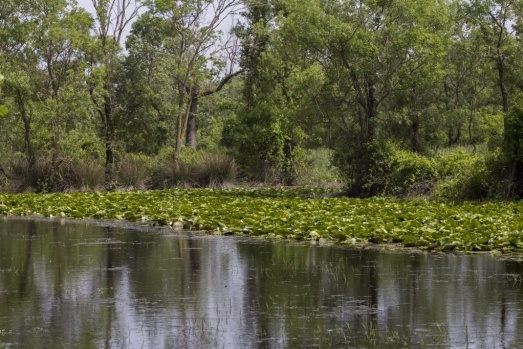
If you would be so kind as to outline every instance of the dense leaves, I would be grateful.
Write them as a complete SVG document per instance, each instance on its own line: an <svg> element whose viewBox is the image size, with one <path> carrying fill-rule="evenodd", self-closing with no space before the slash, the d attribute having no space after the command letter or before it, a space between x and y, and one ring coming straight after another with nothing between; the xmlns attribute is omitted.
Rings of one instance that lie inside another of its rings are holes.
<svg viewBox="0 0 523 349"><path fill-rule="evenodd" d="M243 234L273 238L283 238L295 240L329 241L361 247L371 244L395 244L432 250L489 251L496 253L523 252L523 222L519 215L523 208L522 203L466 203L458 204L419 200L405 200L385 198L357 199L334 197L324 189L304 188L298 189L242 189L220 190L203 189L93 193L4 195L0 195L0 214L34 216L109 219L118 219L157 225L200 230L216 234Z"/></svg>
<svg viewBox="0 0 523 349"><path fill-rule="evenodd" d="M523 198L523 163L520 147L523 80L521 46L523 0L397 0L393 1L269 0L264 2L237 0L91 0L91 14L72 0L5 0L0 7L0 65L4 77L0 99L0 128L10 131L0 135L1 190L26 191L80 190L99 187L92 179L89 185L64 185L63 164L94 168L97 180L100 166L104 166L104 184L107 189L129 185L121 179L131 159L147 155L143 163L163 162L158 166L174 170L187 161L186 149L208 150L233 156L243 179L279 185L300 185L311 163L306 155L328 148L328 157L347 186L346 194L359 198L387 194L401 196L451 193L447 197L463 199ZM460 146L476 161L459 173L444 176L434 160L442 153L452 154ZM151 175L129 181L144 189Z"/></svg>

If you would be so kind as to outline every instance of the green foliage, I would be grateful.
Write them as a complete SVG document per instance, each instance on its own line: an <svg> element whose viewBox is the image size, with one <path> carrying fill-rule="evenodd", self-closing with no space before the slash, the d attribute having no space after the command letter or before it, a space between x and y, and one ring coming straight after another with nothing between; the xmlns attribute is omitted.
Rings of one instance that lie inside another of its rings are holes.
<svg viewBox="0 0 523 349"><path fill-rule="evenodd" d="M103 144L99 136L92 130L76 130L76 129L69 132L61 138L60 143L62 151L62 155L64 158L82 161L80 160L90 159L103 160L105 157Z"/></svg>
<svg viewBox="0 0 523 349"><path fill-rule="evenodd" d="M198 144L198 149L213 151L225 151L222 140L225 126L233 120L237 118L237 112L241 109L243 102L242 98L243 80L240 78L236 78L230 83L226 85L220 93L211 95L199 100L199 109L197 117L198 128L197 132Z"/></svg>
<svg viewBox="0 0 523 349"><path fill-rule="evenodd" d="M470 144L487 144L491 150L502 146L502 142L504 129L505 114L495 110L490 110L487 108L480 108L474 115L468 126L469 128L469 135L468 135Z"/></svg>
<svg viewBox="0 0 523 349"><path fill-rule="evenodd" d="M257 106L240 111L237 119L230 120L224 130L224 137L223 144L233 150L232 152L250 178L267 183L277 183L292 185L296 179L296 162L299 161L298 156L300 149L300 144L304 136L301 128L293 126L288 118L283 114L278 104L268 101L259 102Z"/></svg>
<svg viewBox="0 0 523 349"><path fill-rule="evenodd" d="M333 164L339 169L340 174L347 184L347 194L352 197L368 197L382 194L383 188L383 184L380 178L383 171L386 150L382 144L368 142L364 143L356 142L352 139L345 142L347 143L339 143L337 148L334 153Z"/></svg>
<svg viewBox="0 0 523 349"><path fill-rule="evenodd" d="M504 150L507 158L511 161L523 162L523 103L520 103L513 106L510 111L505 117L506 127L504 134L504 141L505 139Z"/></svg>
<svg viewBox="0 0 523 349"><path fill-rule="evenodd" d="M463 148L457 148L447 154L439 155L434 158L435 165L438 171L438 181L435 185L433 196L453 200L474 200L497 199L503 198L506 185L504 173L505 173L505 160L503 155L499 148L494 152L480 153L472 151L467 151Z"/></svg>
<svg viewBox="0 0 523 349"><path fill-rule="evenodd" d="M503 154L499 148L495 151L481 153L475 152L471 146L468 151L460 146L432 156L426 156L406 150L392 143L388 143L380 146L368 147L373 153L366 153L369 157L367 161L356 161L346 162L343 168L347 171L352 171L347 177L349 195L354 196L388 195L406 197L428 196L460 201L469 200L502 199L505 195L505 189L507 185L505 178L507 163ZM362 174L359 181L353 180L358 170Z"/></svg>
<svg viewBox="0 0 523 349"><path fill-rule="evenodd" d="M303 160L297 170L298 174L298 183L301 185L340 182L341 178L338 174L338 170L332 165L333 151L326 148L318 148L316 149L307 149L303 151Z"/></svg>
<svg viewBox="0 0 523 349"><path fill-rule="evenodd" d="M364 197L378 195L409 196L417 196L430 194L436 175L436 167L432 160L417 153L405 150L392 143L380 144L375 143L362 146L359 152L343 152L339 149L336 155L339 168L346 171L342 173L348 181L347 191L350 196L360 196Z"/></svg>
<svg viewBox="0 0 523 349"><path fill-rule="evenodd" d="M430 194L437 175L437 167L432 159L413 152L400 149L396 147L392 147L388 156L385 160L386 165L386 169L383 175L385 184L384 189L385 194L398 196L417 196Z"/></svg>

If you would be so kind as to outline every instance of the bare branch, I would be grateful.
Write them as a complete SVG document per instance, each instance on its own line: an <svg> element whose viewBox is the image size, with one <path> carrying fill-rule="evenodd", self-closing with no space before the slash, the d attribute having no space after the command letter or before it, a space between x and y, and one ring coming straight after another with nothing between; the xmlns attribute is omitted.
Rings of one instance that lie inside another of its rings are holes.
<svg viewBox="0 0 523 349"><path fill-rule="evenodd" d="M128 26L138 15L142 5L140 0L91 0L91 1L96 12L96 18L99 25L98 32L101 39L105 41L108 40L110 35L117 44L120 44L125 30Z"/></svg>
<svg viewBox="0 0 523 349"><path fill-rule="evenodd" d="M200 97L208 96L218 92L223 89L224 86L228 83L235 77L245 72L245 70L240 70L233 73L229 74L223 78L216 88L200 93Z"/></svg>

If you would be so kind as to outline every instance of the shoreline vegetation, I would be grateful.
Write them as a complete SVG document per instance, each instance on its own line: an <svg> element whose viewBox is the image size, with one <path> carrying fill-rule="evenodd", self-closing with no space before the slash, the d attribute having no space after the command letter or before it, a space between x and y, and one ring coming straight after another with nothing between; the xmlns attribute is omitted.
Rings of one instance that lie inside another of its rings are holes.
<svg viewBox="0 0 523 349"><path fill-rule="evenodd" d="M518 258L523 254L523 221L520 214L523 210L523 202L452 202L427 199L403 199L387 197L356 199L337 195L340 188L298 187L288 187L255 189L179 189L140 191L123 191L34 194L0 194L0 215L11 216L44 217L129 221L143 224L193 230L219 235L238 235L290 241L309 241L316 244L336 244L357 248L381 247L386 248L406 248L414 251L469 252L481 252Z"/></svg>
<svg viewBox="0 0 523 349"><path fill-rule="evenodd" d="M220 0L151 1L135 0L92 1L92 14L71 0L10 0L0 7L0 159L0 194L0 215L116 219L211 232L355 246L399 246L421 250L501 253L523 253L523 219L519 218L523 196L523 38L522 1L434 1L424 0L380 1L270 0L266 1ZM346 184L343 189L302 188L333 182ZM257 183L281 189L256 189ZM231 23L230 30L222 31L221 23ZM228 188L236 185L256 188Z"/></svg>
<svg viewBox="0 0 523 349"><path fill-rule="evenodd" d="M523 59L521 1L469 0L435 1L423 0L383 1L268 0L263 2L238 0L187 0L183 1L139 0L92 1L91 13L72 0L10 0L0 7L0 170L0 192L30 192L45 193L125 189L160 190L176 187L218 187L235 180L279 187L338 181L346 183L345 194L352 197L427 197L454 201L523 199Z"/></svg>

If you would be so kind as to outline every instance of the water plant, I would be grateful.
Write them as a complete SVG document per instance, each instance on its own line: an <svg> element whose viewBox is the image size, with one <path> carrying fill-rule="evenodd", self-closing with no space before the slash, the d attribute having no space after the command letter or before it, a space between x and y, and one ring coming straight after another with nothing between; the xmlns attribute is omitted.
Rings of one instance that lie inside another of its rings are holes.
<svg viewBox="0 0 523 349"><path fill-rule="evenodd" d="M169 226L204 231L215 234L260 236L264 238L318 241L322 244L331 242L362 248L370 245L399 246L428 250L489 252L493 254L523 253L523 202L454 203L424 200L407 200L388 198L354 199L343 197L331 197L326 188L270 188L266 189L182 189L149 191L31 194L0 194L0 214L7 215L106 219L124 220L162 226Z"/></svg>

